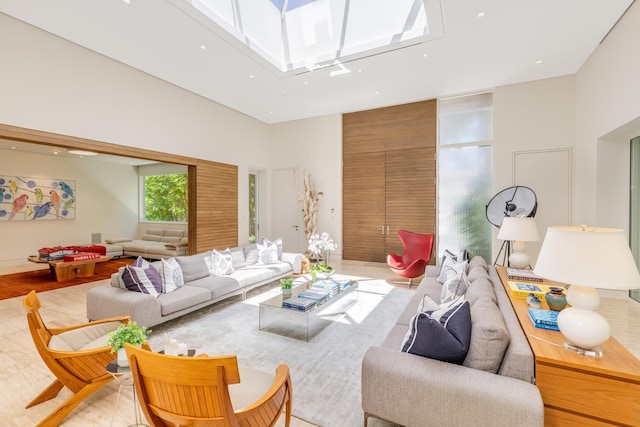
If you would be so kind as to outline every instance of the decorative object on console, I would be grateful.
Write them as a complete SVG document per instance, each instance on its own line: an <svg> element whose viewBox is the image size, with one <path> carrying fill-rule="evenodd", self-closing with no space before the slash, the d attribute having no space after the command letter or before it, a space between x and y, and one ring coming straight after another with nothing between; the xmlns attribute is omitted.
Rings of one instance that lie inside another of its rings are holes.
<svg viewBox="0 0 640 427"><path fill-rule="evenodd" d="M111 347L111 353L117 352L117 364L122 367L128 366L128 362L124 348L124 344L127 343L139 347L147 342L147 338L151 331L144 326L140 327L135 321L131 321L121 324L116 330L110 333L106 345Z"/></svg>
<svg viewBox="0 0 640 427"><path fill-rule="evenodd" d="M539 298L533 293L530 293L526 298L528 305L532 308L540 309L541 307L541 302Z"/></svg>
<svg viewBox="0 0 640 427"><path fill-rule="evenodd" d="M498 235L498 239L514 242L509 247L512 251L508 258L509 266L518 269L523 269L529 266L529 257L525 250L525 242L532 241L538 241L539 237L536 225L533 217L505 217L500 228Z"/></svg>
<svg viewBox="0 0 640 427"><path fill-rule="evenodd" d="M549 227L546 234L534 271L538 275L548 279L569 284L566 298L571 307L562 310L558 316L558 326L567 341L564 346L581 354L600 356L602 352L599 346L610 337L610 326L606 319L595 311L601 301L596 288L628 290L640 287L640 276L623 230L583 226Z"/></svg>
<svg viewBox="0 0 640 427"><path fill-rule="evenodd" d="M550 287L548 292L545 294L545 298L550 310L556 311L558 312L564 309L567 305L566 296L563 288L557 287Z"/></svg>
<svg viewBox="0 0 640 427"><path fill-rule="evenodd" d="M537 210L537 199L535 193L530 188L522 186L513 186L505 189L496 194L489 202L486 207L486 216L489 222L498 228L501 228L505 218L510 217L535 217ZM503 243L495 259L494 264L495 266L502 253L503 255L502 265L506 265L505 261L511 253L511 240L506 239Z"/></svg>

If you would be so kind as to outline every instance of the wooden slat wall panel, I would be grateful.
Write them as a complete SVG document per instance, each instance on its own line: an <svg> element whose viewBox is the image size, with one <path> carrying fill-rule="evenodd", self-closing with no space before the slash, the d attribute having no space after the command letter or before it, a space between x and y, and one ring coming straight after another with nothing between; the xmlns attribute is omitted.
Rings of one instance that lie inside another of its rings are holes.
<svg viewBox="0 0 640 427"><path fill-rule="evenodd" d="M385 152L345 155L343 165L343 239L345 243L343 249L343 258L367 261L377 261L384 256L384 236L378 228L385 224L384 208L385 192L385 179L384 174Z"/></svg>
<svg viewBox="0 0 640 427"><path fill-rule="evenodd" d="M437 123L436 118L437 104L435 99L419 102L347 114L343 115L343 151L344 155L372 152L409 149L423 147L436 146L436 131Z"/></svg>
<svg viewBox="0 0 640 427"><path fill-rule="evenodd" d="M436 223L435 206L436 197L434 181L435 173L435 147L392 151L386 152L386 224L391 227L391 232L386 241L386 252L400 254L404 250L396 232L401 229L425 234L435 232Z"/></svg>
<svg viewBox="0 0 640 427"><path fill-rule="evenodd" d="M212 249L222 249L237 246L238 242L238 166L198 160L195 170L195 178L196 204L193 214L189 219L193 218L197 232L195 247L196 254Z"/></svg>
<svg viewBox="0 0 640 427"><path fill-rule="evenodd" d="M436 216L435 202L437 104L436 100L420 102L347 114L343 118L343 259L384 262L388 252L402 253L402 247L396 233L402 228L418 232L435 232ZM379 228L382 224L391 227L391 234L381 237Z"/></svg>
<svg viewBox="0 0 640 427"><path fill-rule="evenodd" d="M0 139L4 139L67 148L78 148L102 153L185 165L189 166L189 248L188 253L192 254L214 248L223 248L237 246L238 222L238 175L237 166L213 162L166 153L47 132L0 124Z"/></svg>

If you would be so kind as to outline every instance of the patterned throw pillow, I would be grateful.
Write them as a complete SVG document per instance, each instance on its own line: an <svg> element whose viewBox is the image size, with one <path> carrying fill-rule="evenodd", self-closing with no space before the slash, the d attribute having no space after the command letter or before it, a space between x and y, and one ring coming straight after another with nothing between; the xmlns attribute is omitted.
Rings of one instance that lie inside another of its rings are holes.
<svg viewBox="0 0 640 427"><path fill-rule="evenodd" d="M467 261L456 263L443 265L437 278L437 280L440 284L444 284L448 280L455 276L459 276L461 272L466 270L468 265Z"/></svg>
<svg viewBox="0 0 640 427"><path fill-rule="evenodd" d="M460 303L452 306L445 310L440 310L436 312L424 312L416 314L411 321L410 329L401 345L401 351L423 356L442 361L459 364L463 363L469 349L471 334L471 320L469 303L462 298Z"/></svg>
<svg viewBox="0 0 640 427"><path fill-rule="evenodd" d="M279 262L277 252L277 248L276 244L272 244L268 245L257 244L258 254L259 258L258 260L258 264L274 264Z"/></svg>
<svg viewBox="0 0 640 427"><path fill-rule="evenodd" d="M469 285L467 278L465 269L463 269L456 275L452 275L448 277L444 284L441 292L441 296L440 300L441 304L449 302L454 300L465 294L467 289Z"/></svg>
<svg viewBox="0 0 640 427"><path fill-rule="evenodd" d="M454 253L447 249L446 249L443 254L438 275L438 277L446 266L452 266L457 263L463 262L469 260L468 252L466 249L461 251L458 253ZM445 283L443 281L439 283Z"/></svg>
<svg viewBox="0 0 640 427"><path fill-rule="evenodd" d="M262 245L268 246L272 244L275 244L277 248L278 260L282 260L283 248L282 238L275 239L273 242L264 237L262 237L262 242L261 240Z"/></svg>
<svg viewBox="0 0 640 427"><path fill-rule="evenodd" d="M184 279L181 268L177 261L173 257L168 260L162 259L161 262L162 273L163 287L163 293L168 293L172 292L176 290L184 284Z"/></svg>
<svg viewBox="0 0 640 427"><path fill-rule="evenodd" d="M161 293L163 288L162 279L156 269L151 266L146 269L140 267L130 266L126 266L122 274L122 278L125 285L128 290L144 293L157 297Z"/></svg>
<svg viewBox="0 0 640 427"><path fill-rule="evenodd" d="M233 264L233 260L231 252L228 247L225 251L221 252L214 250L212 252L212 276L220 276L230 274L235 271Z"/></svg>
<svg viewBox="0 0 640 427"><path fill-rule="evenodd" d="M145 269L147 269L152 266L151 265L148 261L143 258L139 256L138 256L136 260L134 261L133 266L138 267Z"/></svg>

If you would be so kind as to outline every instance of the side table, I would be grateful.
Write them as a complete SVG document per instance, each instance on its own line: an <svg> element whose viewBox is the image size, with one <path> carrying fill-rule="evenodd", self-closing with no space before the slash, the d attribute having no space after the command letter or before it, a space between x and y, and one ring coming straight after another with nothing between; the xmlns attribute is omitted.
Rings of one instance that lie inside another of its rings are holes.
<svg viewBox="0 0 640 427"><path fill-rule="evenodd" d="M137 401L135 388L131 372L129 367L121 367L117 365L117 360L113 360L107 365L106 370L119 382L119 387L111 422L111 426L113 426L113 422L116 413L121 392L123 386L131 386L133 391L133 398L135 418L135 423L128 426L129 427L149 427L148 424L142 423L142 416L140 407Z"/></svg>

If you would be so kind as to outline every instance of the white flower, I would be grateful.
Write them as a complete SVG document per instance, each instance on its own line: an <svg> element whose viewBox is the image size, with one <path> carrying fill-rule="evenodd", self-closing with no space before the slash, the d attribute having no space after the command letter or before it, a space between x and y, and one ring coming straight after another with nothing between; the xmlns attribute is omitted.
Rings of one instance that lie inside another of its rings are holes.
<svg viewBox="0 0 640 427"><path fill-rule="evenodd" d="M332 251L336 250L336 245L334 241L329 237L328 233L324 232L320 235L316 234L312 235L308 243L308 251L315 254L319 254L328 251Z"/></svg>

